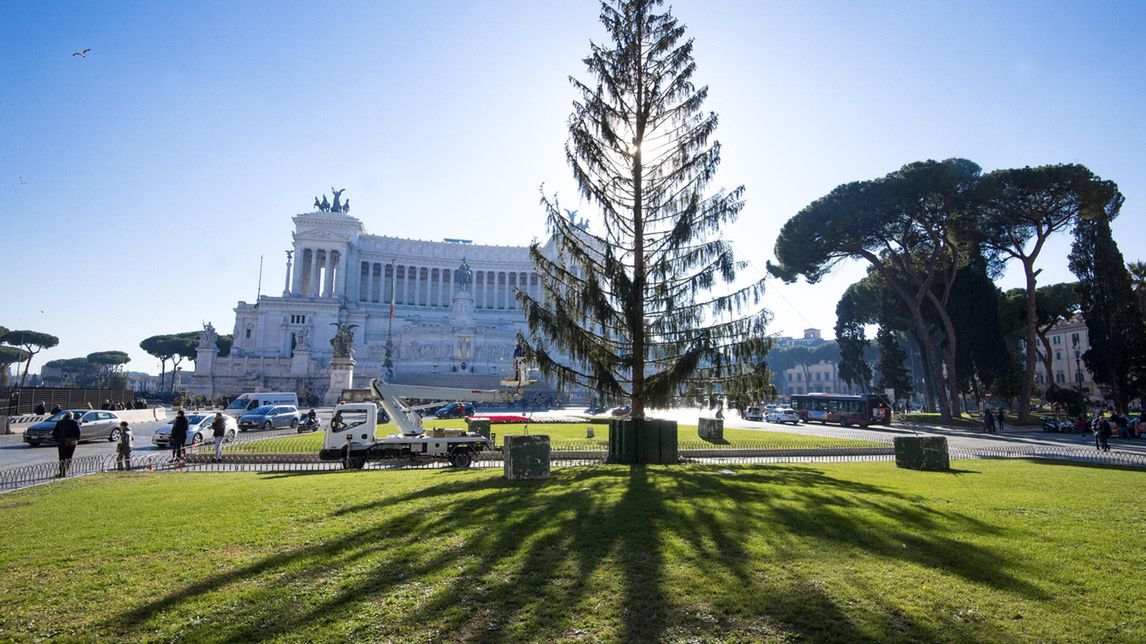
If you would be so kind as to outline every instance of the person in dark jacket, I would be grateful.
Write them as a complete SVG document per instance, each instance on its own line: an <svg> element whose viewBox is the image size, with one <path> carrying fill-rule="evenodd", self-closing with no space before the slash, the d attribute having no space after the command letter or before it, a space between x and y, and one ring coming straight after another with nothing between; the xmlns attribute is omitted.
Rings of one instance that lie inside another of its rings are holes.
<svg viewBox="0 0 1146 644"><path fill-rule="evenodd" d="M1112 429L1110 421L1102 415L1100 415L1097 424L1095 433L1096 449L1106 452L1109 452L1109 439L1112 434Z"/></svg>
<svg viewBox="0 0 1146 644"><path fill-rule="evenodd" d="M69 467L81 434L79 425L71 412L67 412L64 417L57 422L53 430L53 438L57 444L59 463L58 479L66 476Z"/></svg>
<svg viewBox="0 0 1146 644"><path fill-rule="evenodd" d="M61 408L59 404L54 404L52 408L50 414L54 415L60 412Z"/></svg>
<svg viewBox="0 0 1146 644"><path fill-rule="evenodd" d="M186 417L183 409L179 409L176 417L174 421L170 438L172 449L172 461L181 465L184 461L184 448L189 429L189 423Z"/></svg>
<svg viewBox="0 0 1146 644"><path fill-rule="evenodd" d="M34 409L34 413L37 415L44 415L46 412L46 403L42 400Z"/></svg>

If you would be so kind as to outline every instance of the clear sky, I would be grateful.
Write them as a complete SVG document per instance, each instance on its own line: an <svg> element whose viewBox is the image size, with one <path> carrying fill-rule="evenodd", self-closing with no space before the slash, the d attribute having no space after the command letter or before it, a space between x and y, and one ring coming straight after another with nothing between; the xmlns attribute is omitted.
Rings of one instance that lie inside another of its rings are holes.
<svg viewBox="0 0 1146 644"><path fill-rule="evenodd" d="M158 373L159 364L137 346L148 335L194 330L209 320L225 334L233 328L235 302L255 300L263 257L262 294L282 291L292 215L310 210L315 195L341 187L370 233L422 239L469 238L478 243L525 244L545 233L538 188L559 194L565 207L578 207L562 151L573 94L566 77L588 78L581 63L591 40L604 41L596 3L586 0L216 1L0 1L0 221L3 237L0 325L45 331L60 337L60 347L41 353L32 364L104 350L128 351L131 369ZM990 169L1079 162L1119 184L1128 201L1113 229L1127 260L1140 259L1146 174L1146 2L1029 1L876 2L677 0L672 9L694 39L698 81L711 87L707 108L719 113L723 160L714 187L746 186L747 208L727 237L762 272L781 225L804 206L844 182L877 177L915 160L966 157ZM864 268L846 265L817 285L773 283L767 296L777 334L799 335L804 327L819 327L830 337L837 298ZM1042 284L1073 279L1066 267L1068 235L1042 252ZM1022 283L1013 269L999 285L1009 289Z"/></svg>

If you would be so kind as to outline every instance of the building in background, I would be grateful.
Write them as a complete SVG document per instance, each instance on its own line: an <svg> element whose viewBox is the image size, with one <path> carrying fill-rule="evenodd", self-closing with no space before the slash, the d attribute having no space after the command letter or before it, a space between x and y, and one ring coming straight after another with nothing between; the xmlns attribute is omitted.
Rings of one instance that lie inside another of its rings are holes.
<svg viewBox="0 0 1146 644"><path fill-rule="evenodd" d="M1046 373L1044 358L1045 348L1040 341L1038 348L1039 358L1036 363L1036 386L1044 391L1054 384L1061 388L1076 388L1093 400L1103 400L1104 394L1094 381L1091 374L1082 360L1082 355L1090 348L1085 320L1080 315L1052 326L1048 334L1050 342L1051 374Z"/></svg>
<svg viewBox="0 0 1146 644"><path fill-rule="evenodd" d="M188 395L228 396L247 391L296 391L303 400L321 398L329 386L336 331L344 328L352 334L351 349L355 362L353 387L366 387L369 379L380 376L397 383L491 388L511 372L517 334L525 330L525 318L515 296L521 289L539 298L541 288L526 246L478 245L456 237L433 242L369 234L363 222L336 207L294 216L293 248L287 252L286 276L281 295L261 295L256 302L239 302L235 310L231 355L219 358L214 348L214 327L205 328L193 372L183 388Z"/></svg>

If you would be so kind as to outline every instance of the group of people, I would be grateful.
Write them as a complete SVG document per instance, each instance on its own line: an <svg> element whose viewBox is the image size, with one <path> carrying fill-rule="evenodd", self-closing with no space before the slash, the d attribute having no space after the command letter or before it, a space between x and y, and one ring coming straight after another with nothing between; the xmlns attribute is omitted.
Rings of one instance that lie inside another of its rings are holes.
<svg viewBox="0 0 1146 644"><path fill-rule="evenodd" d="M1006 430L1006 421L1004 408L1000 407L997 411L997 413L993 413L991 409L987 408L984 413L984 425L983 429L984 433L995 433Z"/></svg>
<svg viewBox="0 0 1146 644"><path fill-rule="evenodd" d="M125 402L112 402L106 398L100 408L101 410L110 411L138 409L147 409L147 402L144 400L137 400ZM37 415L44 415L49 413L46 401L40 401L33 409L33 413ZM49 411L52 416L59 413L63 410L59 404L54 404ZM89 409L94 409L92 404L89 402L84 405Z"/></svg>
<svg viewBox="0 0 1146 644"><path fill-rule="evenodd" d="M1110 411L1109 415L1103 412L1099 412L1087 423L1081 416L1076 426L1081 425L1084 429L1088 428L1094 435L1096 449L1100 451L1109 451L1109 439L1113 437L1116 431L1119 438L1137 438L1137 426L1146 420L1146 410L1136 419L1132 419L1116 410Z"/></svg>
<svg viewBox="0 0 1146 644"><path fill-rule="evenodd" d="M52 435L58 449L59 470L56 478L64 478L69 471L76 448L82 436L79 424L72 412L68 411L55 425ZM190 426L184 410L179 409L172 425L170 440L172 456L169 462L179 468L186 465L185 446ZM134 443L134 434L128 422L122 420L119 425L119 435L116 444L116 469L120 471L132 470L131 459ZM214 444L214 461L222 461L222 448L226 435L226 420L222 413L217 412L211 426Z"/></svg>

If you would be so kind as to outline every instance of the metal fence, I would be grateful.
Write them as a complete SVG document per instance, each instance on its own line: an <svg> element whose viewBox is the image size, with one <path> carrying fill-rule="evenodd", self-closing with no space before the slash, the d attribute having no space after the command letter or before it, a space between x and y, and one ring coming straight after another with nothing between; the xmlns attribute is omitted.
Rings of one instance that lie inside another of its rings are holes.
<svg viewBox="0 0 1146 644"><path fill-rule="evenodd" d="M127 471L142 472L315 472L343 470L345 465L340 461L321 461L316 452L284 453L258 453L226 452L220 460L215 460L211 445L188 448L183 462L174 462L169 452L154 452L119 463L115 455L76 457L68 464L64 476L68 478L103 472ZM679 450L681 463L734 464L894 461L894 451L892 447L791 448L772 448L750 449L707 446L699 449L688 448ZM1146 469L1146 454L1041 446L1011 446L995 448L949 448L951 460L1022 458ZM4 491L48 482L60 478L60 464L52 462L0 470L0 490ZM605 464L607 452L604 445L597 449L574 443L569 445L556 443L551 446L550 463L552 467L595 466ZM437 469L451 467L445 459L399 459L366 463L367 470ZM501 469L504 465L500 451L476 454L471 467L485 469ZM244 443L274 436L269 433L263 436L242 437Z"/></svg>

